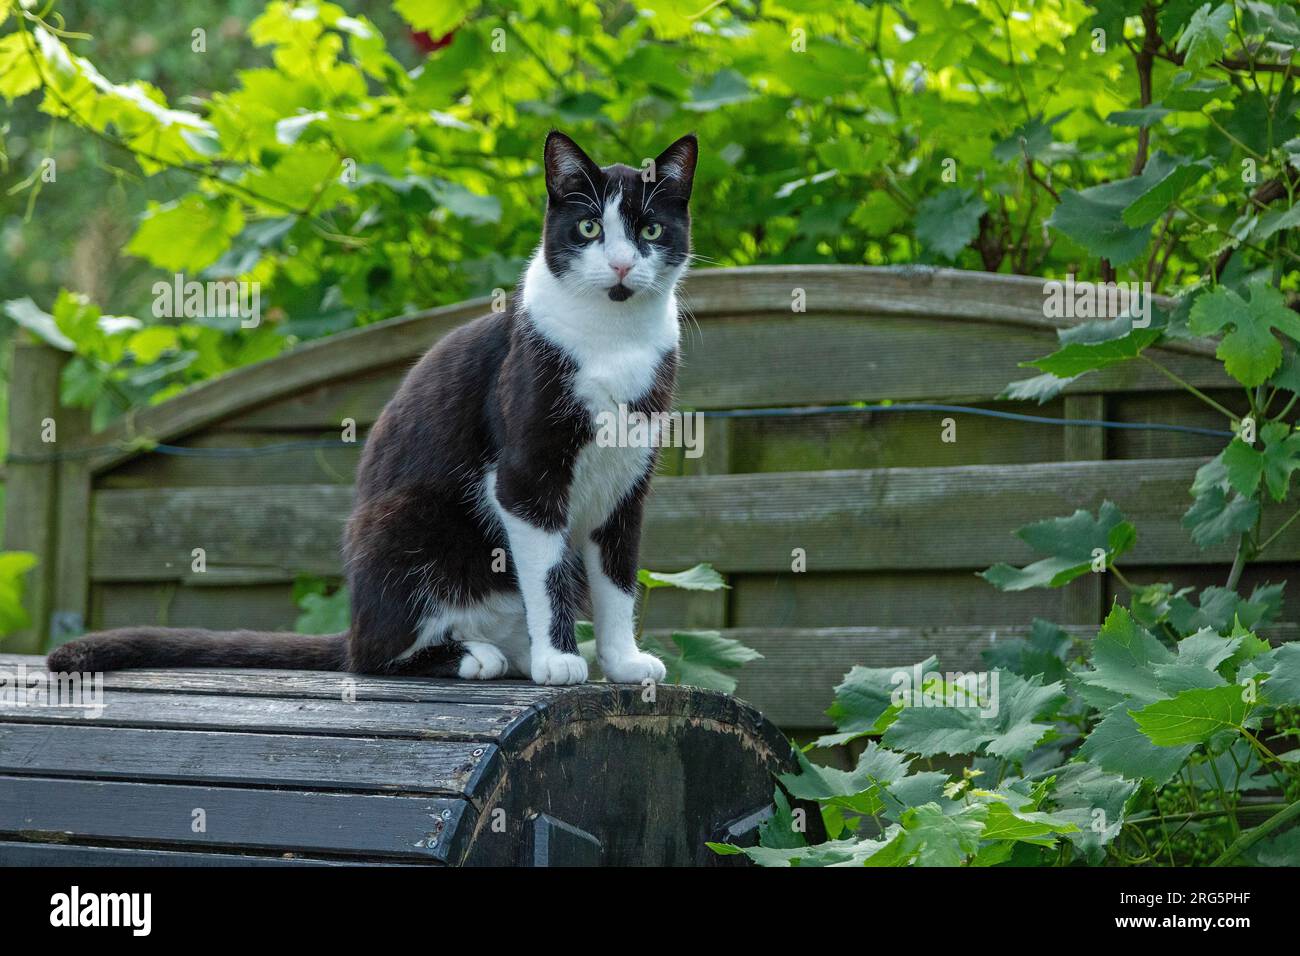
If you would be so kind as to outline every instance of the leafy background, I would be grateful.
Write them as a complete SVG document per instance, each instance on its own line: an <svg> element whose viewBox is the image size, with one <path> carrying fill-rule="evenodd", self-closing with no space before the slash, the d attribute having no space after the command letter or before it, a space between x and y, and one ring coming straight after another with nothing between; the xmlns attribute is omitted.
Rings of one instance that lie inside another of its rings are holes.
<svg viewBox="0 0 1300 956"><path fill-rule="evenodd" d="M1299 131L1294 83L1274 66L1300 33L1290 4L1045 0L729 3L646 0L635 3L465 3L419 0L339 6L331 3L134 4L129 15L92 3L58 2L39 20L12 14L18 0L0 0L0 95L7 104L0 190L0 272L11 318L30 325L51 314L79 352L65 395L104 422L130 405L163 399L188 384L344 328L510 286L535 242L542 213L538 146L552 125L571 130L600 160L637 163L682 129L697 129L704 145L696 195L696 243L705 264L932 262L1007 272L1146 279L1171 292L1219 279L1235 287L1262 271L1277 288L1293 291L1291 177L1277 177ZM267 322L250 332L218 320L163 322L150 315L152 281L174 273L260 280ZM1262 72L1223 71L1220 62L1265 61ZM41 181L45 158L56 159L56 182ZM205 52L193 52L193 30L204 30ZM1260 204L1266 188L1288 203Z"/></svg>
<svg viewBox="0 0 1300 956"><path fill-rule="evenodd" d="M1291 2L1166 0L789 0L465 3L419 0L373 3L134 4L129 15L89 3L0 1L0 97L5 102L0 187L0 273L9 323L74 354L63 382L64 402L92 409L95 424L311 338L512 285L535 242L542 213L538 147L550 127L568 129L602 161L638 163L688 128L704 143L694 202L699 266L763 263L939 263L1000 272L1146 281L1174 298L1145 329L1124 318L1072 327L1006 396L1044 401L1081 376L1125 362L1155 362L1145 352L1163 338L1210 338L1250 413L1237 416L1202 394L1237 434L1196 476L1183 526L1200 547L1232 540L1237 558L1225 583L1196 593L1173 582L1131 586L1121 562L1141 533L1111 505L1033 524L1018 532L1042 557L1024 568L996 566L983 575L996 588L1064 587L1087 573L1113 573L1127 592L1086 647L1046 620L988 660L1000 687L998 716L981 716L977 688L939 673L920 687L943 707L893 700L893 672L854 668L835 691L835 733L815 743L851 752L846 770L802 758L801 773L782 777L758 847L715 846L766 865L1242 864L1300 862L1299 645L1267 640L1281 613L1281 582L1238 593L1242 569L1275 541L1300 457L1292 413L1300 396L1295 190L1300 176L1300 101L1292 71L1300 21ZM260 281L265 322L251 331L223 319L159 320L150 313L152 281L176 274ZM645 636L679 679L725 688L753 652L708 632ZM346 594L302 581L303 627L332 629L346 613ZM0 626L20 626L9 612L30 558L9 554L0 565ZM645 600L658 586L713 587L715 575L701 568L679 576L642 572Z"/></svg>

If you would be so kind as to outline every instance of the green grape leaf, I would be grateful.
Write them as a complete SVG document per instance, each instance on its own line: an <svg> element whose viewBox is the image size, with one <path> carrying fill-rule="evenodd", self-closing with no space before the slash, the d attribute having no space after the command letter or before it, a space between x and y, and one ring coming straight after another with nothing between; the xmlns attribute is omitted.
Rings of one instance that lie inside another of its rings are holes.
<svg viewBox="0 0 1300 956"><path fill-rule="evenodd" d="M1196 10L1184 29L1176 45L1176 51L1184 55L1184 65L1190 72L1197 72L1215 61L1222 55L1234 14L1232 4L1222 4L1216 7L1206 3Z"/></svg>
<svg viewBox="0 0 1300 956"><path fill-rule="evenodd" d="M464 2L464 0L394 0L393 8L414 30L425 32L434 38L439 38L450 32L469 16L480 5L475 2Z"/></svg>
<svg viewBox="0 0 1300 956"><path fill-rule="evenodd" d="M1292 473L1300 468L1300 433L1293 432L1291 426L1283 422L1270 422L1261 427L1260 434L1265 446L1261 459L1264 481L1274 501L1283 501L1287 497Z"/></svg>
<svg viewBox="0 0 1300 956"><path fill-rule="evenodd" d="M951 188L923 200L918 204L915 222L916 237L925 247L941 257L952 260L978 235L980 218L988 211L987 203L977 194L967 189Z"/></svg>
<svg viewBox="0 0 1300 956"><path fill-rule="evenodd" d="M1280 646L1255 659L1254 664L1268 676L1264 686L1264 695L1268 703L1275 706L1300 706L1300 642L1292 642Z"/></svg>
<svg viewBox="0 0 1300 956"><path fill-rule="evenodd" d="M648 590L663 587L673 587L681 589L699 591L712 591L729 588L722 576L708 563L700 563L684 571L669 573L642 569L638 571L638 582Z"/></svg>
<svg viewBox="0 0 1300 956"><path fill-rule="evenodd" d="M77 344L60 330L53 316L40 309L29 296L4 302L3 307L5 314L16 323L50 345L63 351L76 351Z"/></svg>
<svg viewBox="0 0 1300 956"><path fill-rule="evenodd" d="M1152 327L1135 329L1121 337L1093 343L1074 341L1048 356L1027 362L1020 363L1021 367L1033 367L1043 372L1062 377L1069 377L1108 367L1132 360L1161 337L1162 330Z"/></svg>
<svg viewBox="0 0 1300 956"><path fill-rule="evenodd" d="M1081 376L1060 377L1048 372L1041 375L1009 383L1002 392L997 396L999 400L1032 400L1042 405L1054 398Z"/></svg>
<svg viewBox="0 0 1300 956"><path fill-rule="evenodd" d="M1095 520L1088 511L1081 509L1069 517L1049 519L1022 527L1015 533L1036 551L1050 555L1021 569L1005 564L996 564L979 575L1003 591L1017 591L1035 587L1059 587L1090 571L1098 550L1103 551L1107 566L1131 548L1135 542L1136 531L1113 503L1106 501L1101 506Z"/></svg>
<svg viewBox="0 0 1300 956"><path fill-rule="evenodd" d="M1159 686L1155 665L1172 663L1176 658L1162 643L1135 620L1129 610L1117 603L1112 608L1094 642L1090 669L1079 674L1078 679L1084 686L1101 689L1106 694L1090 695L1090 701L1100 706L1135 700L1143 702L1153 701L1165 696Z"/></svg>
<svg viewBox="0 0 1300 956"><path fill-rule="evenodd" d="M20 551L0 552L0 636L30 626L30 618L23 604L23 599L26 575L37 565L37 557L32 553Z"/></svg>
<svg viewBox="0 0 1300 956"><path fill-rule="evenodd" d="M1255 865L1265 867L1300 867L1300 827L1294 827L1284 832L1264 838L1253 849L1252 859Z"/></svg>
<svg viewBox="0 0 1300 956"><path fill-rule="evenodd" d="M1156 786L1164 785L1176 774L1195 748L1194 744L1164 747L1156 745L1139 728L1125 704L1121 703L1108 710L1079 748L1079 754L1091 763L1103 770L1133 780L1148 780Z"/></svg>
<svg viewBox="0 0 1300 956"><path fill-rule="evenodd" d="M1026 680L1010 672L994 671L998 685L990 688L991 700L978 706L950 706L945 702L932 707L924 701L905 707L883 735L882 742L888 746L923 756L982 752L1013 760L1023 759L1052 728L1051 724L1036 721L1040 716L1050 714L1065 700L1063 686L1057 682L1045 685L1036 677Z"/></svg>
<svg viewBox="0 0 1300 956"><path fill-rule="evenodd" d="M1038 811L1025 811L1013 809L1010 805L995 800L987 803L988 812L981 840L1004 840L1030 843L1036 845L1049 847L1056 844L1056 835L1073 832L1079 829L1075 823L1061 818L1054 814Z"/></svg>
<svg viewBox="0 0 1300 956"><path fill-rule="evenodd" d="M1046 224L1085 248L1090 253L1120 266L1135 259L1146 249L1151 231L1149 224L1134 228L1124 222L1123 211L1141 195L1140 187L1126 185L1136 181L1132 179L1091 187L1082 191L1068 189L1061 191L1061 200Z"/></svg>
<svg viewBox="0 0 1300 956"><path fill-rule="evenodd" d="M1138 783L1085 762L1070 763L1058 773L1050 798L1054 805L1051 812L1056 819L1073 823L1077 829L1064 835L1094 866L1105 858L1104 847L1115 839L1123 828L1127 805L1138 789Z"/></svg>
<svg viewBox="0 0 1300 956"><path fill-rule="evenodd" d="M1278 330L1300 342L1300 316L1287 308L1283 293L1257 280L1249 285L1249 300L1244 299L1229 288L1222 286L1198 296L1192 306L1189 327L1196 335L1207 335L1227 330L1216 351L1229 374L1248 388L1262 384L1280 367L1283 354L1281 345L1272 332Z"/></svg>
<svg viewBox="0 0 1300 956"><path fill-rule="evenodd" d="M1182 520L1183 526L1188 529L1194 542L1201 548L1206 548L1249 530L1255 525L1259 512L1259 503L1236 495L1229 499L1223 490L1213 487L1197 498Z"/></svg>
<svg viewBox="0 0 1300 956"><path fill-rule="evenodd" d="M950 813L938 803L929 803L908 810L902 817L901 824L903 831L899 838L905 855L914 858L914 865L930 867L958 867L966 857L977 852L991 810L984 804L968 804Z"/></svg>
<svg viewBox="0 0 1300 956"><path fill-rule="evenodd" d="M1264 454L1238 438L1234 438L1221 455L1226 470L1229 485L1239 493L1248 497L1254 494L1264 474Z"/></svg>
<svg viewBox="0 0 1300 956"><path fill-rule="evenodd" d="M911 759L904 754L881 747L874 741L870 741L859 758L857 765L850 771L814 764L801 752L796 752L800 773L781 775L778 779L791 795L797 799L816 801L867 815L881 810L880 790L904 778Z"/></svg>
<svg viewBox="0 0 1300 956"><path fill-rule="evenodd" d="M735 690L737 679L730 673L746 663L763 658L762 654L735 639L722 636L718 631L675 631L670 634L670 639L676 647L674 651L658 646L651 640L642 641L642 650L660 657L667 669L666 682L693 686L730 693Z"/></svg>
<svg viewBox="0 0 1300 956"><path fill-rule="evenodd" d="M1139 729L1157 746L1170 747L1204 743L1221 731L1240 727L1254 705L1248 701L1242 687L1230 684L1222 687L1188 689L1169 699L1154 702L1139 710L1129 712Z"/></svg>
<svg viewBox="0 0 1300 956"><path fill-rule="evenodd" d="M1209 160L1188 161L1181 157L1168 157L1158 152L1151 157L1140 179L1143 183L1143 191L1124 208L1121 215L1125 226L1138 227L1149 224L1163 214L1191 186L1203 177L1212 168Z"/></svg>
<svg viewBox="0 0 1300 956"><path fill-rule="evenodd" d="M0 95L11 103L18 98L40 88L40 74L36 64L29 55L22 33L17 31L0 38Z"/></svg>
<svg viewBox="0 0 1300 956"><path fill-rule="evenodd" d="M1008 670L1023 677L1039 676L1046 682L1066 680L1069 676L1067 664L1074 642L1070 634L1055 624L1036 618L1031 625L1028 638L999 639L993 647L982 652L983 659L992 667Z"/></svg>
<svg viewBox="0 0 1300 956"><path fill-rule="evenodd" d="M171 272L197 272L216 261L228 248L231 241L243 228L244 216L237 204L209 201L196 194L191 194L178 201L164 205L152 203L126 248L127 252L145 259L154 265Z"/></svg>
<svg viewBox="0 0 1300 956"><path fill-rule="evenodd" d="M295 632L306 634L332 634L347 630L351 621L349 592L346 587L341 587L331 595L316 593L305 593L299 602L301 612L294 625Z"/></svg>
<svg viewBox="0 0 1300 956"><path fill-rule="evenodd" d="M807 841L804 834L796 824L796 820L790 803L782 789L776 787L773 798L774 808L772 816L759 824L759 845L768 848L786 849L807 846Z"/></svg>
<svg viewBox="0 0 1300 956"><path fill-rule="evenodd" d="M892 699L898 684L894 677L906 669L898 667L870 668L855 665L834 689L834 700L826 712L837 729L837 733L821 737L813 743L819 747L838 746L865 735L882 733L901 709ZM922 674L932 673L939 668L937 657L931 656L916 666Z"/></svg>

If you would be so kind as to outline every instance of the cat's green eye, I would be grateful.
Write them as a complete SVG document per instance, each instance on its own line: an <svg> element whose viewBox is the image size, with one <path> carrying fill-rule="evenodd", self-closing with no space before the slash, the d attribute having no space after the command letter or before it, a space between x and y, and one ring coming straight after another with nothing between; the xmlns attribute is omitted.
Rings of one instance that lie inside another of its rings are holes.
<svg viewBox="0 0 1300 956"><path fill-rule="evenodd" d="M584 238L593 239L600 235L601 229L600 223L593 219L583 219L578 224L578 228L580 233Z"/></svg>
<svg viewBox="0 0 1300 956"><path fill-rule="evenodd" d="M653 241L657 239L662 235L663 229L662 225L658 223L654 223L644 227L641 231L641 237L648 241Z"/></svg>

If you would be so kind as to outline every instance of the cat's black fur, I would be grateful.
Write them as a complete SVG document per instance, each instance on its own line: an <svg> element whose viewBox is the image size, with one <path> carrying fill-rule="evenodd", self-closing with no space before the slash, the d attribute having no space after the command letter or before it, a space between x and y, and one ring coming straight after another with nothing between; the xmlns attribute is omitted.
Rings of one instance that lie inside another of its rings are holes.
<svg viewBox="0 0 1300 956"><path fill-rule="evenodd" d="M481 501L485 473L495 467L497 503L505 512L540 530L567 535L564 558L546 571L546 590L551 606L548 640L555 652L574 653L573 623L587 591L586 574L575 543L567 540L569 489L578 455L594 440L592 413L573 393L578 359L541 333L530 320L519 295L504 312L478 319L447 334L413 367L369 433L358 472L355 503L343 540L346 577L352 598L352 625L346 633L330 636L136 627L103 632L64 644L48 656L52 671L94 671L138 667L211 666L343 670L381 674L465 675L462 640L453 627L407 657L422 623L446 608L467 607L519 589L518 567L503 522ZM552 132L545 151L548 198L541 255L554 276L566 277L586 246L577 224L593 216L592 205L622 191L619 214L641 255L658 254L666 269L682 267L689 254L689 200L696 157L695 137L683 137L656 160L674 175L661 183L646 183L637 169L616 165L599 169L568 137ZM589 537L599 548L601 572L621 591L634 595L642 507L657 454L651 454L648 467ZM676 348L661 356L647 392L630 403L645 412L670 410L677 362ZM630 289L619 274L606 293L615 304L654 291ZM664 231L652 244L640 233L651 215Z"/></svg>

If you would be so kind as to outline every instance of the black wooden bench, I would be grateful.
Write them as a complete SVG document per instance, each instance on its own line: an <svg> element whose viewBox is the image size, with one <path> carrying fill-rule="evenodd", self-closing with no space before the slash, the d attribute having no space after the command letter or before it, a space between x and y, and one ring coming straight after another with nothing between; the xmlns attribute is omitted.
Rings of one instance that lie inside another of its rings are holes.
<svg viewBox="0 0 1300 956"><path fill-rule="evenodd" d="M510 681L483 683L281 671L192 670L119 672L102 675L102 711L76 706L66 687L57 706L14 692L50 686L40 657L0 656L0 865L250 865L445 864L556 865L699 864L717 861L705 840L750 841L771 803L772 774L792 768L790 743L757 711L728 695L686 687L597 684L555 688ZM94 684L85 684L80 701L94 703Z"/></svg>

